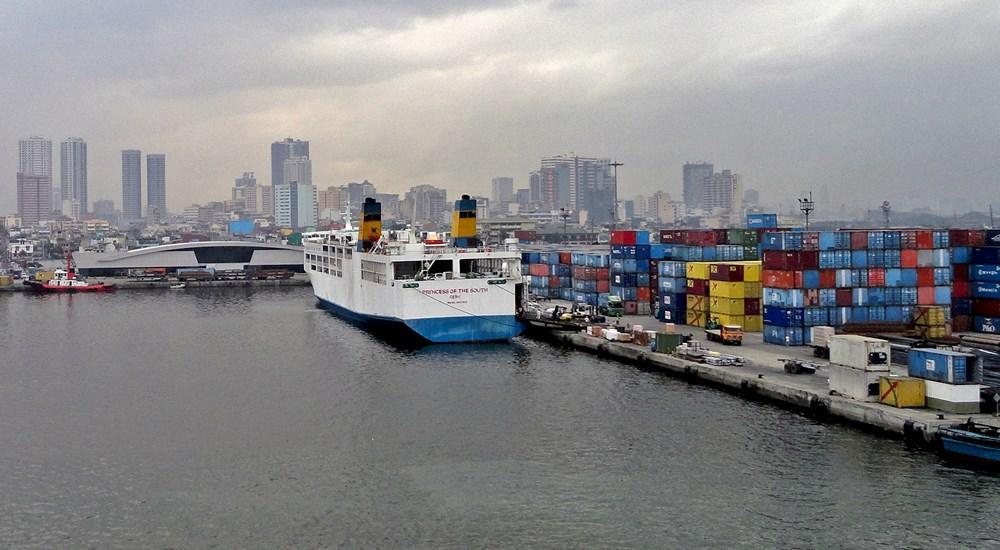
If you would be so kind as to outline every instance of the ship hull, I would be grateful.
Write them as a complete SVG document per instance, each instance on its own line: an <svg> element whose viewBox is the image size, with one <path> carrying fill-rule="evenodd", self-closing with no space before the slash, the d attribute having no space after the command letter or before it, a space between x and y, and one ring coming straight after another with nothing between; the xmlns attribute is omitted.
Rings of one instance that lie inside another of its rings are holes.
<svg viewBox="0 0 1000 550"><path fill-rule="evenodd" d="M512 315L462 316L405 319L359 313L338 305L322 298L318 298L319 306L364 329L401 338L408 336L415 336L428 343L451 343L505 341L515 337L523 332L525 326Z"/></svg>

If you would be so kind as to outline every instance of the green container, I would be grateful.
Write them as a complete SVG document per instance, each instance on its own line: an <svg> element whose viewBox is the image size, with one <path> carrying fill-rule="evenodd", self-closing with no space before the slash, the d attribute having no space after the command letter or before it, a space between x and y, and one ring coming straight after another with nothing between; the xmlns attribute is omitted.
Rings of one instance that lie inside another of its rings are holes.
<svg viewBox="0 0 1000 550"><path fill-rule="evenodd" d="M760 259L758 246L754 245L749 246L744 246L744 254L743 256L744 260L758 260Z"/></svg>
<svg viewBox="0 0 1000 550"><path fill-rule="evenodd" d="M756 232L751 230L739 229L729 229L727 232L727 243L729 244L747 246L756 245L758 241Z"/></svg>
<svg viewBox="0 0 1000 550"><path fill-rule="evenodd" d="M657 333L655 339L655 351L661 353L672 353L682 342L682 337L680 334L672 333Z"/></svg>

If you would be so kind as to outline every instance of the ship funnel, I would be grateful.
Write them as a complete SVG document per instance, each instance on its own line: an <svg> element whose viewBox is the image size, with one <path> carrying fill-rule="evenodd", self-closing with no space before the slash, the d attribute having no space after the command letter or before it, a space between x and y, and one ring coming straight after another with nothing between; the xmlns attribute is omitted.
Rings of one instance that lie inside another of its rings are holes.
<svg viewBox="0 0 1000 550"><path fill-rule="evenodd" d="M454 246L460 248L474 248L478 247L476 214L477 210L477 201L468 195L462 195L461 199L455 201L454 206L451 231Z"/></svg>
<svg viewBox="0 0 1000 550"><path fill-rule="evenodd" d="M364 200L362 207L362 221L359 229L358 240L363 251L370 251L381 238L381 204L373 198L369 197Z"/></svg>

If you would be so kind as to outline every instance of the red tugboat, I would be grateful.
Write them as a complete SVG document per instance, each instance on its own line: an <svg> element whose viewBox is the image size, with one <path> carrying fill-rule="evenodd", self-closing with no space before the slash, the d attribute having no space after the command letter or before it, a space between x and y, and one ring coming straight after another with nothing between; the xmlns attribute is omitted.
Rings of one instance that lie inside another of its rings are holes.
<svg viewBox="0 0 1000 550"><path fill-rule="evenodd" d="M68 252L66 270L58 269L54 271L53 278L45 282L35 281L25 281L24 284L30 286L35 292L61 292L65 293L82 292L102 292L114 290L114 285L102 282L88 282L87 280L77 277L74 268L71 254Z"/></svg>

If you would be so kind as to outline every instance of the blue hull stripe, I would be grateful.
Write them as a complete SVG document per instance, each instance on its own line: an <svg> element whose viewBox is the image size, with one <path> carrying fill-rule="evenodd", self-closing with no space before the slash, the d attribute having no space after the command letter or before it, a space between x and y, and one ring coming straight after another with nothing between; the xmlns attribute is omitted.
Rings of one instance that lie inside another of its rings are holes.
<svg viewBox="0 0 1000 550"><path fill-rule="evenodd" d="M404 320L393 317L361 314L320 298L319 302L322 307L355 324L367 329L396 329L403 328L431 343L447 343L497 341L508 340L520 334L524 329L524 325L515 319L515 315L470 316L416 319Z"/></svg>
<svg viewBox="0 0 1000 550"><path fill-rule="evenodd" d="M984 461L1000 464L1000 449L983 445L958 440L947 437L942 437L941 439L944 450L957 454L978 459Z"/></svg>

